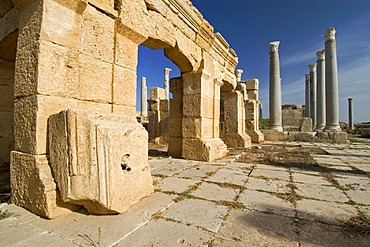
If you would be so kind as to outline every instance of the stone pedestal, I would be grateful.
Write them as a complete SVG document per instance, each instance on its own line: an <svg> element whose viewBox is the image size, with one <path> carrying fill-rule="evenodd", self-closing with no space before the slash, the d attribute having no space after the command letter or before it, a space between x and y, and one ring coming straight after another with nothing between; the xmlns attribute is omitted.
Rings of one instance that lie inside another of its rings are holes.
<svg viewBox="0 0 370 247"><path fill-rule="evenodd" d="M337 132L341 131L339 123L339 104L338 79L337 56L336 43L335 36L335 32L336 32L334 28L330 28L325 31L325 52L326 56L325 63L325 77L326 87L325 85L326 93L326 126L324 130L330 132Z"/></svg>
<svg viewBox="0 0 370 247"><path fill-rule="evenodd" d="M309 65L310 73L310 117L312 120L312 126L313 130L316 126L317 118L317 87L316 68L316 62L315 64L311 64Z"/></svg>
<svg viewBox="0 0 370 247"><path fill-rule="evenodd" d="M270 77L269 88L270 92L269 96L270 112L270 129L272 130L283 131L282 124L282 114L281 105L282 107L281 86L280 69L278 49L280 42L276 41L270 43L269 48L270 46Z"/></svg>
<svg viewBox="0 0 370 247"><path fill-rule="evenodd" d="M321 50L316 53L317 57L317 118L316 131L323 131L325 127L326 121L326 117L325 108L326 104L325 99L325 50Z"/></svg>
<svg viewBox="0 0 370 247"><path fill-rule="evenodd" d="M229 148L245 148L251 146L251 138L246 134L245 121L245 117L244 98L240 91L233 91L231 92L221 92L221 101L223 105L224 113L224 134L221 138L227 146Z"/></svg>
<svg viewBox="0 0 370 247"><path fill-rule="evenodd" d="M147 149L148 135L143 126L134 119L110 114L100 114L83 111L67 110L54 115L49 118L50 162L53 174L63 202L84 206L92 214L109 214L122 213L128 210L133 204L154 191L152 178L150 172Z"/></svg>
<svg viewBox="0 0 370 247"><path fill-rule="evenodd" d="M182 132L183 137L182 146L182 154L184 158L195 160L209 161L223 157L227 154L227 147L219 137L220 102L220 88L223 83L211 77L202 70L195 72L183 73L183 109Z"/></svg>
<svg viewBox="0 0 370 247"><path fill-rule="evenodd" d="M305 117L310 117L310 74L308 73L309 74L305 74Z"/></svg>

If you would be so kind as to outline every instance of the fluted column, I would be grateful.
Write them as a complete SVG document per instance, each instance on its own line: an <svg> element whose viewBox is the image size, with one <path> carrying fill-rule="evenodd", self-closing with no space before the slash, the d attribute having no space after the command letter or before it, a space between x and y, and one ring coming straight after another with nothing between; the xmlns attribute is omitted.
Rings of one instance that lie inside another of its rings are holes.
<svg viewBox="0 0 370 247"><path fill-rule="evenodd" d="M349 132L353 132L354 128L353 115L353 100L352 98L348 98L348 107L349 121L349 125L348 130Z"/></svg>
<svg viewBox="0 0 370 247"><path fill-rule="evenodd" d="M326 56L325 63L326 71L325 69L326 95L326 124L325 131L331 132L332 131L338 132L341 131L339 123L339 104L338 81L337 56L335 34L336 32L334 28L331 27L325 31L325 50Z"/></svg>
<svg viewBox="0 0 370 247"><path fill-rule="evenodd" d="M310 74L308 73L309 74L305 74L305 117L310 117Z"/></svg>
<svg viewBox="0 0 370 247"><path fill-rule="evenodd" d="M146 81L146 77L142 77L141 80L141 116L143 117L147 117L147 90Z"/></svg>
<svg viewBox="0 0 370 247"><path fill-rule="evenodd" d="M326 121L325 104L326 106L325 97L325 50L321 50L316 53L317 57L317 119L316 130L318 131L322 131L325 127Z"/></svg>
<svg viewBox="0 0 370 247"><path fill-rule="evenodd" d="M270 129L272 130L283 131L282 124L282 113L281 106L282 108L281 87L280 69L279 60L278 48L281 41L274 41L269 44L270 50L270 89L269 101L270 121Z"/></svg>
<svg viewBox="0 0 370 247"><path fill-rule="evenodd" d="M317 91L316 87L317 87L316 68L316 62L315 64L311 64L309 65L310 73L310 116L312 120L312 125L313 129L315 128L317 121L317 97L316 95Z"/></svg>
<svg viewBox="0 0 370 247"><path fill-rule="evenodd" d="M169 97L169 75L172 70L168 68L165 68L164 71L164 83L165 95L165 99L167 99L168 101Z"/></svg>

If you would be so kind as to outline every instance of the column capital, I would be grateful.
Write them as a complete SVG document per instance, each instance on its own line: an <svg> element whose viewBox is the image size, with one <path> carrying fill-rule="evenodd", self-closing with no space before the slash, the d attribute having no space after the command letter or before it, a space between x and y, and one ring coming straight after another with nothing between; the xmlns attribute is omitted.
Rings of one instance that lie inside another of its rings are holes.
<svg viewBox="0 0 370 247"><path fill-rule="evenodd" d="M305 78L306 80L310 80L310 74L308 72L306 75L305 73Z"/></svg>
<svg viewBox="0 0 370 247"><path fill-rule="evenodd" d="M269 43L270 51L271 52L278 52L278 48L280 43L280 41L274 41Z"/></svg>
<svg viewBox="0 0 370 247"><path fill-rule="evenodd" d="M308 65L308 66L310 70L310 72L316 72L316 68L317 64L316 63L312 64Z"/></svg>
<svg viewBox="0 0 370 247"><path fill-rule="evenodd" d="M235 69L235 74L237 82L241 81L243 70L241 69Z"/></svg>
<svg viewBox="0 0 370 247"><path fill-rule="evenodd" d="M354 98L348 98L348 100L350 103L353 99Z"/></svg>
<svg viewBox="0 0 370 247"><path fill-rule="evenodd" d="M335 35L336 31L334 27L331 27L327 29L324 34L325 39L325 43L327 41L335 41Z"/></svg>
<svg viewBox="0 0 370 247"><path fill-rule="evenodd" d="M169 68L165 68L164 71L165 74L169 74L172 70Z"/></svg>
<svg viewBox="0 0 370 247"><path fill-rule="evenodd" d="M317 60L325 60L325 50L321 50L316 52Z"/></svg>

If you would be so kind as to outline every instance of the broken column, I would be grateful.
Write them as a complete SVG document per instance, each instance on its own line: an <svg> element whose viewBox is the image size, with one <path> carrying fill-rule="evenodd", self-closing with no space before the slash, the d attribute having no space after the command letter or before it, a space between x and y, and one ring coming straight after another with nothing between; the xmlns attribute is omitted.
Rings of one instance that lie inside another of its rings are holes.
<svg viewBox="0 0 370 247"><path fill-rule="evenodd" d="M325 50L321 50L316 53L317 57L317 117L316 122L317 120L316 129L317 131L321 131L324 130L326 122L325 107L325 54Z"/></svg>
<svg viewBox="0 0 370 247"><path fill-rule="evenodd" d="M270 129L272 130L283 131L282 124L282 113L281 106L282 108L281 85L280 70L279 59L278 48L281 41L274 41L269 44L270 50L270 81L269 85L270 91L269 99L270 107Z"/></svg>
<svg viewBox="0 0 370 247"><path fill-rule="evenodd" d="M326 126L324 130L328 132L337 132L341 131L339 123L339 105L338 79L337 56L335 34L336 32L333 26L325 31L325 52L326 56L325 63L325 79L326 87L325 85L326 93Z"/></svg>
<svg viewBox="0 0 370 247"><path fill-rule="evenodd" d="M310 73L310 117L312 120L312 128L315 129L316 125L317 107L316 102L317 104L317 97L316 95L317 91L316 87L317 87L316 68L316 62L315 64L311 64L309 65Z"/></svg>
<svg viewBox="0 0 370 247"><path fill-rule="evenodd" d="M310 74L308 73L309 74L305 74L305 117L310 117Z"/></svg>
<svg viewBox="0 0 370 247"><path fill-rule="evenodd" d="M259 129L259 109L260 101L258 100L258 96L259 80L257 79L252 79L245 82L248 95L247 99L245 100L246 122L246 133L250 136L253 143L259 143L263 141L264 141L264 136L260 130Z"/></svg>
<svg viewBox="0 0 370 247"><path fill-rule="evenodd" d="M241 69L236 69L235 71L236 81L237 83L241 81L242 80L242 76L243 70Z"/></svg>
<svg viewBox="0 0 370 247"><path fill-rule="evenodd" d="M349 122L348 128L347 132L353 132L354 128L353 113L353 100L352 98L348 98L348 110L349 118L348 116Z"/></svg>
<svg viewBox="0 0 370 247"><path fill-rule="evenodd" d="M169 94L170 90L169 83L169 77L170 73L172 70L168 68L165 68L164 71L164 83L165 95L165 99L169 100Z"/></svg>
<svg viewBox="0 0 370 247"><path fill-rule="evenodd" d="M147 90L146 81L146 77L142 77L141 80L141 117L147 117Z"/></svg>

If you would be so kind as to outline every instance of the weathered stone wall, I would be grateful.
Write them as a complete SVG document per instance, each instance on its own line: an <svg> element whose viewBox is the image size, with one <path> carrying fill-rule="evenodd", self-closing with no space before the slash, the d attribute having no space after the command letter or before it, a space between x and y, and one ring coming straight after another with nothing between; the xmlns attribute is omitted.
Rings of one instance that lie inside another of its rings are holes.
<svg viewBox="0 0 370 247"><path fill-rule="evenodd" d="M302 106L303 105L283 105L282 108L282 114L283 130L286 131L299 131L301 124L301 120L304 116L304 110Z"/></svg>
<svg viewBox="0 0 370 247"><path fill-rule="evenodd" d="M52 174L49 161L50 148L48 132L48 117L67 109L85 110L94 113L110 114L115 113L134 119L136 114L136 75L138 46L143 45L155 49L164 49L165 55L179 67L182 73L182 91L176 99L174 109L182 109L181 116L171 113L175 120L181 119L181 135L176 135L181 144L181 155L186 158L201 160L212 160L226 155L226 147L219 137L220 86L229 92L235 88L234 70L237 63L237 58L235 53L221 35L213 32L213 28L187 0L118 0L15 0L11 1L5 0L0 6L1 21L0 42L4 41L13 32L10 27L14 26L20 30L15 34L18 38L14 77L14 148L11 157L11 183L14 202L42 216L51 218L62 213L66 201L60 195ZM135 138L124 138L128 145L136 142ZM147 151L147 145L140 149L144 157ZM8 13L12 13L12 18L4 18ZM11 120L7 120L7 126L11 126ZM9 88L4 88L10 95ZM15 49L8 49L14 53Z"/></svg>

